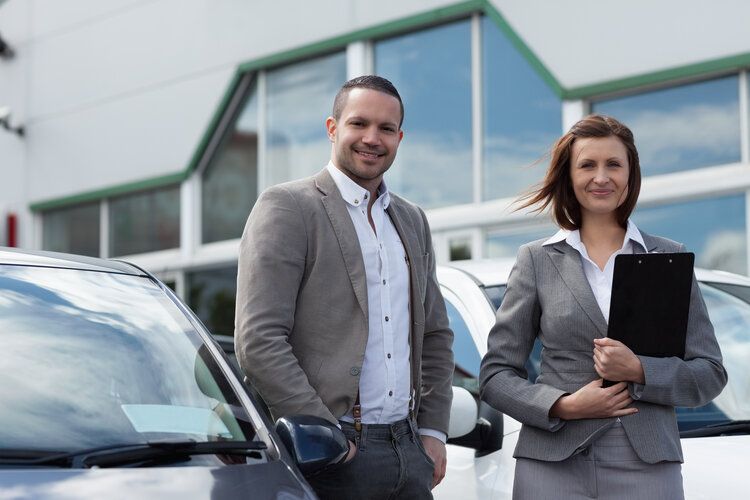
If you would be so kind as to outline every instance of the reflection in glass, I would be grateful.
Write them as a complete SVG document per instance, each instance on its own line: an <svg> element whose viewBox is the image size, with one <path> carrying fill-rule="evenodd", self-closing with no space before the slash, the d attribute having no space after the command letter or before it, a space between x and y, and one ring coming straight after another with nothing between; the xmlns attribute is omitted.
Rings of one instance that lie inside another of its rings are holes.
<svg viewBox="0 0 750 500"><path fill-rule="evenodd" d="M255 87L253 87L234 126L224 138L215 156L204 172L202 178L201 206L202 216L202 242L206 243L237 238L241 236L246 219L258 195L257 177L258 155L258 107Z"/></svg>
<svg viewBox="0 0 750 500"><path fill-rule="evenodd" d="M744 420L750 418L750 385L746 383L750 378L750 367L747 362L750 356L750 304L714 287L702 284L701 289L716 336L722 350L723 364L729 376L728 384L721 393L711 404L694 410L682 409L678 410L679 420L722 420L727 418L735 420ZM747 293L747 287L743 287Z"/></svg>
<svg viewBox="0 0 750 500"><path fill-rule="evenodd" d="M598 102L592 104L592 111L616 117L630 127L634 134L644 175L655 175L741 161L738 75Z"/></svg>
<svg viewBox="0 0 750 500"><path fill-rule="evenodd" d="M376 73L392 81L400 93L405 107L404 138L393 166L387 175L387 181L390 189L425 208L472 202L472 163L471 64L470 22L467 20L378 42L375 46L375 63Z"/></svg>
<svg viewBox="0 0 750 500"><path fill-rule="evenodd" d="M515 258L521 245L543 238L551 238L558 230L552 223L543 225L537 225L530 227L501 230L487 234L485 252L488 258Z"/></svg>
<svg viewBox="0 0 750 500"><path fill-rule="evenodd" d="M109 208L110 228L110 254L114 256L120 256L154 251L179 247L180 241L180 185L172 187L143 192L111 199Z"/></svg>
<svg viewBox="0 0 750 500"><path fill-rule="evenodd" d="M266 174L267 186L312 175L322 169L330 158L330 146L325 127L325 119L331 114L334 97L341 86L346 80L346 59L344 51L310 60L269 71L267 75L267 116L266 163L263 167Z"/></svg>
<svg viewBox="0 0 750 500"><path fill-rule="evenodd" d="M7 403L0 415L0 449L74 450L97 446L165 439L186 439L207 440L252 438L255 431L232 415L242 415L237 398L189 321L154 281L145 277L112 273L36 267L0 266L0 337L4 348L0 361L0 401ZM164 414L180 417L176 420L165 419Z"/></svg>
<svg viewBox="0 0 750 500"><path fill-rule="evenodd" d="M449 320L449 324L454 334L454 338L453 349L455 361L455 369L453 377L453 385L463 387L478 397L479 391L478 377L481 358L470 332L468 326L456 307L455 307L449 299L445 301Z"/></svg>
<svg viewBox="0 0 750 500"><path fill-rule="evenodd" d="M547 167L543 158L561 133L562 107L559 99L495 24L491 19L484 17L482 21L483 92L484 96L483 111L483 200L516 196L527 190L534 184L541 181Z"/></svg>
<svg viewBox="0 0 750 500"><path fill-rule="evenodd" d="M45 211L42 216L42 248L46 250L92 256L100 256L100 202L94 202L60 209Z"/></svg>
<svg viewBox="0 0 750 500"><path fill-rule="evenodd" d="M236 292L237 266L225 268L191 272L187 274L187 286L188 304L212 334L217 335L227 335L232 336L234 332L234 319Z"/></svg>
<svg viewBox="0 0 750 500"><path fill-rule="evenodd" d="M747 275L746 211L745 194L726 197L704 199L647 208L637 208L633 216L633 220L639 228L645 232L659 236L666 237L685 244L687 250L696 253L696 266L733 272Z"/></svg>

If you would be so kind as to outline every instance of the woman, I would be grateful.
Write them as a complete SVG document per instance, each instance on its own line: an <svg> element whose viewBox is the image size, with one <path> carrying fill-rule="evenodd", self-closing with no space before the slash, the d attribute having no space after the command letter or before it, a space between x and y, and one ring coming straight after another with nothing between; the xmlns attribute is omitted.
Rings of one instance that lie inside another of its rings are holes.
<svg viewBox="0 0 750 500"><path fill-rule="evenodd" d="M551 238L521 246L482 364L480 376L482 400L523 423L514 455L517 459L513 499L646 498L683 499L681 468L682 456L674 406L703 406L719 394L727 381L721 355L697 282L693 280L684 359L637 356L621 342L606 338L611 288L615 256L621 253L685 252L683 245L641 232L628 219L637 201L641 179L639 160L631 130L611 117L591 115L578 122L554 145L550 166L540 187L522 199L521 207L551 208L552 215L561 230ZM541 372L536 381L528 380L524 365L537 337L542 342ZM602 379L623 381L602 389Z"/></svg>

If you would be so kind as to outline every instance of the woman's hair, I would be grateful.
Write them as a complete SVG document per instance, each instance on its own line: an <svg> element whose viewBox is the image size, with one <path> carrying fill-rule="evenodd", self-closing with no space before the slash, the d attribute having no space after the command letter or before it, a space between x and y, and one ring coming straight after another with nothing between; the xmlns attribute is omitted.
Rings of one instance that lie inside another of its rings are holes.
<svg viewBox="0 0 750 500"><path fill-rule="evenodd" d="M633 134L629 128L614 118L603 115L593 114L583 118L555 143L552 149L550 164L543 181L537 188L519 198L519 209L536 206L535 211L540 212L552 204L552 216L556 223L564 229L572 230L581 228L582 221L580 205L573 190L570 173L571 165L571 154L573 143L580 138L604 138L613 136L618 138L626 148L629 166L628 189L626 198L616 211L617 222L623 227L627 227L627 220L635 207L639 194L641 182L641 175L638 152L635 146Z"/></svg>

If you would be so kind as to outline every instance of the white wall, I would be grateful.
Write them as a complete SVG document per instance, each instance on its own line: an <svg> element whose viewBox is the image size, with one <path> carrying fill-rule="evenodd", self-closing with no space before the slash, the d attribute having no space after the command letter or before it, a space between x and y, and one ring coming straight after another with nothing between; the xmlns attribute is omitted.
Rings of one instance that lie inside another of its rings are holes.
<svg viewBox="0 0 750 500"><path fill-rule="evenodd" d="M215 0L8 0L0 9L0 32L19 48L19 60L27 69L0 65L0 80L25 74L22 100L27 106L27 157L18 159L26 168L28 180L27 202L37 202L177 172L184 170L240 63L292 49L391 20L454 3L448 0L384 1L355 0L279 1ZM28 28L23 34L2 26L17 25L20 19ZM0 102L8 97L0 86ZM5 147L0 142L0 154L5 155Z"/></svg>

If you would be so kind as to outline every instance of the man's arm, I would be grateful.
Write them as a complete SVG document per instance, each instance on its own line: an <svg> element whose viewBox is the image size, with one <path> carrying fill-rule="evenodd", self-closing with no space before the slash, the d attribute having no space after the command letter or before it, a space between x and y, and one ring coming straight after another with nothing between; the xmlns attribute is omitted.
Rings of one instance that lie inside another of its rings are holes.
<svg viewBox="0 0 750 500"><path fill-rule="evenodd" d="M283 187L272 187L261 195L248 219L241 241L238 263L237 292L235 327L235 347L240 366L267 404L274 418L299 413L318 415L336 424L336 419L324 404L310 383L287 339L294 325L296 302L305 267L307 248L307 236L302 210L292 194Z"/></svg>
<svg viewBox="0 0 750 500"><path fill-rule="evenodd" d="M452 396L452 378L454 367L452 348L453 340L453 333L450 328L445 305L437 280L434 253L429 226L424 214L420 208L427 254L426 290L424 302L425 320L421 363L422 381L420 407L416 420L420 429L431 429L447 434Z"/></svg>

